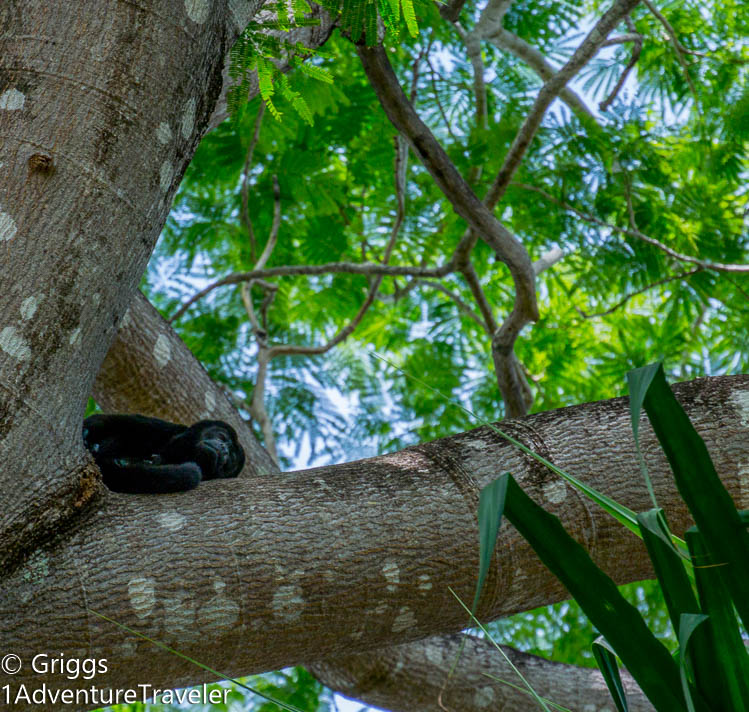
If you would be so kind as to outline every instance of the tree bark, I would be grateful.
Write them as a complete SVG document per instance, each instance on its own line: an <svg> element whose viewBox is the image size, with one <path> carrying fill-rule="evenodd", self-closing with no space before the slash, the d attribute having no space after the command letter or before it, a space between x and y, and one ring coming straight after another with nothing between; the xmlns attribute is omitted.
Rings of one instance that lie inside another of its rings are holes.
<svg viewBox="0 0 749 712"><path fill-rule="evenodd" d="M0 252L4 281L0 303L0 462L0 485L4 504L0 518L0 571L14 565L31 543L38 543L73 520L98 494L95 469L85 454L80 436L81 420L93 380L135 290L169 210L176 187L206 127L222 88L222 62L236 31L227 2L152 0L135 4L104 0L83 0L71 5L37 0L5 0L0 8L0 53L3 59L0 149L3 177L0 189Z"/></svg>
<svg viewBox="0 0 749 712"><path fill-rule="evenodd" d="M536 706L522 681L503 656L489 641L471 636L451 635L388 648L384 650L337 656L334 661L322 661L311 664L309 668L320 681L343 694L395 712L440 712L459 710L463 712L486 712L491 709L506 712L526 712ZM563 664L501 646L503 652L540 696L570 710L604 710L612 707L611 696L598 670ZM653 707L627 672L623 670L622 677L630 712L654 712ZM451 670L459 655L459 662L450 676Z"/></svg>
<svg viewBox="0 0 749 712"><path fill-rule="evenodd" d="M96 677L97 684L121 687L144 682L168 687L199 682L208 676L182 659L156 649L86 612L91 608L199 659L209 658L214 668L235 676L460 630L468 620L448 590L449 586L465 601L471 601L478 566L476 508L479 490L501 472L512 471L530 494L556 514L619 584L651 575L644 547L630 532L485 426L472 431L372 459L293 473L205 483L194 492L156 497L108 494L100 510L80 519L75 530L56 545L37 550L23 568L1 582L2 645L28 661L44 640L48 650L74 651L111 661L109 674ZM619 398L503 422L502 428L559 466L639 512L650 506L632 445L627 399ZM739 507L747 507L749 447L749 376L709 378L677 385L675 390L713 455L718 470ZM500 530L494 563L479 606L478 617L487 620L565 598L566 592L507 523ZM648 425L642 422L643 449L659 501L677 534L691 523ZM33 682L34 678L25 667L13 682Z"/></svg>

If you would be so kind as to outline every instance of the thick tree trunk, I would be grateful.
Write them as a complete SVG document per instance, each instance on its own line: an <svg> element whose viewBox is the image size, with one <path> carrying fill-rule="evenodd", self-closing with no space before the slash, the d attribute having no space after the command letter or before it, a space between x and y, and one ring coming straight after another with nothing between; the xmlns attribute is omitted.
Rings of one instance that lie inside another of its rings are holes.
<svg viewBox="0 0 749 712"><path fill-rule="evenodd" d="M27 0L5 0L0 7L0 52L4 66L0 87L0 163L4 169L0 190L0 255L3 278L0 306L0 445L2 508L0 519L0 571L12 565L29 547L72 520L97 493L95 474L80 439L80 423L93 380L132 296L169 210L173 194L206 126L222 89L222 61L235 32L226 1L151 0L137 4L103 0L82 0L74 4Z"/></svg>

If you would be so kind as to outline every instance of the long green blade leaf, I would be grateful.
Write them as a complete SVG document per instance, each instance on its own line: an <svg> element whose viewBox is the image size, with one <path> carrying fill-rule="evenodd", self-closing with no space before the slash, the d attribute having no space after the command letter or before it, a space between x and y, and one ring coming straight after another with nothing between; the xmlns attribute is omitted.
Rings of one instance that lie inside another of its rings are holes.
<svg viewBox="0 0 749 712"><path fill-rule="evenodd" d="M702 439L693 427L682 406L678 403L666 381L662 366L658 365L644 400L644 405L654 431L669 461L679 490L717 562L724 564L724 579L745 627L749 630L749 535L728 492L718 476Z"/></svg>
<svg viewBox="0 0 749 712"><path fill-rule="evenodd" d="M505 508L505 515L532 546L542 561L565 586L600 632L612 646L646 695L660 712L684 712L685 702L680 690L680 680L678 668L665 646L654 637L635 608L625 600L611 579L597 567L583 547L567 533L556 516L548 513L529 498L510 475L508 481Z"/></svg>
<svg viewBox="0 0 749 712"><path fill-rule="evenodd" d="M628 712L628 706L620 676L616 656L609 646L600 638L593 642L592 648L595 659L602 674L616 706L619 712Z"/></svg>
<svg viewBox="0 0 749 712"><path fill-rule="evenodd" d="M479 530L479 575L471 613L475 613L483 585L490 566L504 509L508 478L505 476L497 479L482 489L480 493L478 512Z"/></svg>
<svg viewBox="0 0 749 712"><path fill-rule="evenodd" d="M708 625L702 627L708 631L713 642L708 660L695 661L694 669L698 688L713 705L713 709L729 709L733 712L747 712L749 708L749 657L741 637L734 607L724 581L724 566L716 565L708 549L703 535L694 527L686 532L686 539L693 559L696 580L702 611L710 616Z"/></svg>

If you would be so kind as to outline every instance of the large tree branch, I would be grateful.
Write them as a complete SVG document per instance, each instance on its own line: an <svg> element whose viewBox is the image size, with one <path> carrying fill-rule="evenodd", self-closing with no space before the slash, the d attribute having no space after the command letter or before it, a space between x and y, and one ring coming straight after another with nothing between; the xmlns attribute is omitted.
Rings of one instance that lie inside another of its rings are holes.
<svg viewBox="0 0 749 712"><path fill-rule="evenodd" d="M86 650L86 656L111 660L110 674L96 677L99 685L127 686L145 681L171 687L205 679L206 675L179 659L147 646L85 612L88 607L155 637L198 659L210 658L212 666L234 676L459 630L466 624L465 614L447 589L451 587L467 602L472 596L478 564L476 508L479 490L502 471L511 471L535 499L554 512L619 584L651 574L644 547L628 531L548 471L485 428L364 461L282 475L275 474L205 484L193 492L159 497L109 494L99 512L83 520L68 538L33 555L26 566L1 582L0 620L4 621L3 645L25 659L38 651L39 639L51 650ZM620 398L535 415L501 425L508 432L582 480L637 511L650 507L632 443L627 400ZM749 375L702 379L674 387L713 456L717 470L740 508L749 505ZM493 566L477 614L488 620L566 597L564 590L508 524L500 532ZM677 534L690 524L688 513L675 488L665 460L648 427L642 424L643 450L659 501ZM33 674L25 668L15 680L33 682ZM65 681L65 686L88 685L87 681Z"/></svg>
<svg viewBox="0 0 749 712"><path fill-rule="evenodd" d="M318 679L347 696L366 700L371 704L395 712L443 712L448 709L466 712L485 712L490 709L505 712L527 712L534 704L523 682L497 649L487 640L471 636L447 635L440 637L363 653L337 656L334 663L320 661L308 666ZM610 709L611 697L599 670L554 662L501 645L503 652L538 694L570 710ZM630 712L654 712L653 707L627 672L623 670L622 677Z"/></svg>

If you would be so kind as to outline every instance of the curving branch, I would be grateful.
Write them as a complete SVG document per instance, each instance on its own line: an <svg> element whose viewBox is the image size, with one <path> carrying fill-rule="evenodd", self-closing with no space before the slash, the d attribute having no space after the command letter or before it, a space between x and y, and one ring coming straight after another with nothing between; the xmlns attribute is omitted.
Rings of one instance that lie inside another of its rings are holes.
<svg viewBox="0 0 749 712"><path fill-rule="evenodd" d="M640 0L616 0L611 8L602 16L564 66L550 79L546 82L540 91L532 108L518 132L506 156L503 164L487 195L486 202L490 207L495 206L502 197L539 127L548 107L577 72L591 59L620 21L629 14Z"/></svg>
<svg viewBox="0 0 749 712"><path fill-rule="evenodd" d="M664 278L653 282L643 287L628 294L611 307L601 312L590 313L586 312L581 308L576 306L575 309L584 319L592 319L608 315L616 311L622 307L634 297L658 286L674 281L686 279L691 276L704 270L698 266L697 268Z"/></svg>
<svg viewBox="0 0 749 712"><path fill-rule="evenodd" d="M677 260L696 265L702 269L724 272L743 273L749 273L749 265L745 264L719 263L704 260L677 252L661 242L633 228L623 228L612 224L578 209L566 202L558 199L542 189L527 184L513 183L517 187L535 192L568 211L587 221L621 234L636 238L653 246Z"/></svg>
<svg viewBox="0 0 749 712"><path fill-rule="evenodd" d="M614 87L607 98L600 102L599 107L601 111L606 111L613 102L624 84L629 74L639 59L643 44L643 36L636 32L635 26L630 17L625 18L631 34L613 38L605 42L603 46L631 41L634 43L630 59Z"/></svg>
<svg viewBox="0 0 749 712"><path fill-rule="evenodd" d="M171 323L178 319L195 303L214 290L221 287L264 278L278 276L294 276L301 275L314 276L335 273L347 273L351 274L440 278L456 270L451 261L435 268L393 265L393 266L376 263L363 263L333 262L316 265L289 265L277 266L245 272L232 273L210 284L190 297L174 314L168 321Z"/></svg>

